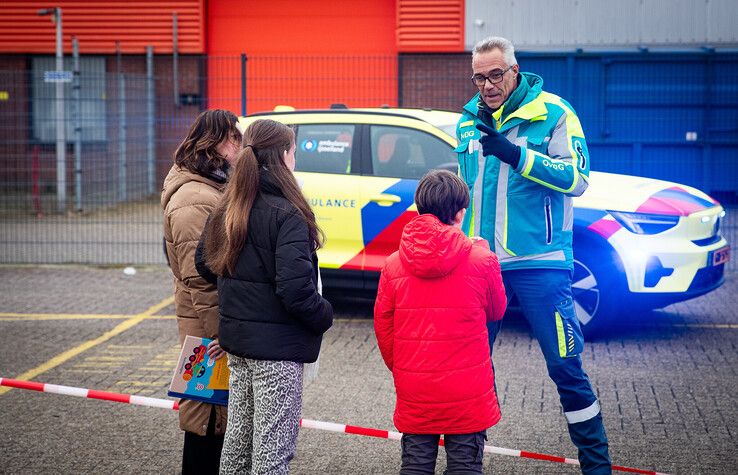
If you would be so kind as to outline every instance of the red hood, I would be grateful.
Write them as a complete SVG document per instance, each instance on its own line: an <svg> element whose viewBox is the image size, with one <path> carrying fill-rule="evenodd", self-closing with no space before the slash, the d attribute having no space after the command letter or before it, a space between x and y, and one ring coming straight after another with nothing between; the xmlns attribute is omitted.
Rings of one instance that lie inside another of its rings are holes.
<svg viewBox="0 0 738 475"><path fill-rule="evenodd" d="M399 247L399 256L404 266L414 275L424 278L433 278L446 275L466 259L472 247L472 243L460 229L441 223L438 218L430 214L424 214L413 219L404 228Z"/></svg>

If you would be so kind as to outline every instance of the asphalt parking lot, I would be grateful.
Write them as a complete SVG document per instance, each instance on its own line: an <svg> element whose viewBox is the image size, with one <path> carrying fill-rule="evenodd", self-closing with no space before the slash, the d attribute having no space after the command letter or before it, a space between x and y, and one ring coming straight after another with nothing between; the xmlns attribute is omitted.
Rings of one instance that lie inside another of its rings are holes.
<svg viewBox="0 0 738 475"><path fill-rule="evenodd" d="M623 308L625 324L605 338L588 343L582 358L601 402L615 465L679 474L734 473L738 464L738 399L735 394L738 364L738 275L732 272L721 289L706 296L646 314L629 315ZM178 350L173 307L170 303L172 289L170 273L163 265L142 268L133 276L124 275L121 268L0 266L0 333L3 343L0 361L0 377L164 398ZM175 411L12 389L0 388L0 416L4 436L0 440L0 473L179 473L182 439ZM391 430L394 393L391 377L381 361L372 330L370 299L343 298L334 300L338 320L325 337L320 360L320 377L305 388L303 418ZM488 445L575 458L577 454L568 439L555 388L546 375L543 359L523 319L514 314L508 315L494 352L503 421L488 431ZM292 474L396 474L399 468L399 444L395 441L301 429ZM501 455L486 455L485 473L527 474L578 473L573 466ZM437 472L445 467L441 450Z"/></svg>

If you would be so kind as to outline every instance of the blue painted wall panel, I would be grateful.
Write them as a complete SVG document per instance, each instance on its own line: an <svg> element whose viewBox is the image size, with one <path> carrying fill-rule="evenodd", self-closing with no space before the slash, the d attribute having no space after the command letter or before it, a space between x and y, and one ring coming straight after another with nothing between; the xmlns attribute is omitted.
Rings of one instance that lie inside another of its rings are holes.
<svg viewBox="0 0 738 475"><path fill-rule="evenodd" d="M699 106L703 104L706 84L706 69L705 62L695 58L688 58L676 60L656 60L652 62L630 60L627 57L609 61L605 59L604 65L607 69L607 102L616 105L667 105L675 107L685 105Z"/></svg>
<svg viewBox="0 0 738 475"><path fill-rule="evenodd" d="M570 94L564 96L573 106L579 116L586 135L594 139L600 139L603 126L602 117L603 106L602 102L603 90L601 62L599 58L578 58L570 60L575 64L575 72Z"/></svg>
<svg viewBox="0 0 738 475"><path fill-rule="evenodd" d="M711 190L719 190L715 197L720 200L733 203L738 202L738 185L737 181L738 173L738 148L734 146L729 146L715 145L709 148L710 161L712 165L711 171L714 171L709 178L711 182Z"/></svg>
<svg viewBox="0 0 738 475"><path fill-rule="evenodd" d="M577 54L517 53L521 70L535 72L543 77L545 89L561 96L570 102L580 117L592 153L592 169L597 170L638 175L674 181L697 187L728 200L738 200L738 53L703 53Z"/></svg>
<svg viewBox="0 0 738 475"><path fill-rule="evenodd" d="M642 106L633 105L629 107L615 106L608 106L606 114L606 128L610 133L609 138L620 141L657 142L664 142L687 143L687 132L698 132L698 138L701 134L704 112L702 108L689 107L677 108Z"/></svg>
<svg viewBox="0 0 738 475"><path fill-rule="evenodd" d="M712 106L708 112L709 119L707 132L711 140L715 142L738 142L738 106L729 107L719 106Z"/></svg>
<svg viewBox="0 0 738 475"><path fill-rule="evenodd" d="M712 90L715 98L714 102L724 104L729 104L734 106L738 105L738 59L723 59L719 58L713 61L713 69L712 73L713 79L711 83Z"/></svg>
<svg viewBox="0 0 738 475"><path fill-rule="evenodd" d="M702 147L695 145L675 146L657 145L644 145L642 152L641 176L657 178L681 183L703 189L702 156Z"/></svg>
<svg viewBox="0 0 738 475"><path fill-rule="evenodd" d="M592 164L592 169L614 173L637 175L637 168L634 162L633 155L633 147L628 145L604 145L601 143L588 145L591 157L596 160Z"/></svg>

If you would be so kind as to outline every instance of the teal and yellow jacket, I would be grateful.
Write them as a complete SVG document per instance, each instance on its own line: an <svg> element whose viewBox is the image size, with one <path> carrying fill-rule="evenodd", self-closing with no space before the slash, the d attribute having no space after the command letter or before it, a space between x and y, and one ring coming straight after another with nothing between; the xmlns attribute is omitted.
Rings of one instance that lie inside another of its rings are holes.
<svg viewBox="0 0 738 475"><path fill-rule="evenodd" d="M488 240L500 261L502 270L533 268L550 268L573 269L572 242L573 212L572 197L581 195L587 188L590 165L588 149L580 122L573 108L560 97L542 90L543 79L534 74L521 72L519 85L501 107L493 113L484 105L478 93L465 106L457 127L458 145L456 149L460 166L460 174L470 188L472 199L464 220L463 229L470 236L480 236ZM481 132L474 127L481 121L495 128L509 140L520 147L521 155L518 165L515 169L493 156L483 156L479 142Z"/></svg>

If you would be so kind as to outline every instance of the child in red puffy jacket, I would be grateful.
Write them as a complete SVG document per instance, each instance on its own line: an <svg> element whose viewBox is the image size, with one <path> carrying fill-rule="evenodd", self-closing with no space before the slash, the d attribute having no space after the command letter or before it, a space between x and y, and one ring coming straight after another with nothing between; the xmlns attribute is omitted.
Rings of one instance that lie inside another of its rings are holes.
<svg viewBox="0 0 738 475"><path fill-rule="evenodd" d="M374 327L382 357L393 375L397 396L394 417L394 425L402 432L402 474L434 473L440 435L444 435L448 473L482 473L482 458L487 429L499 422L500 414L494 384L486 322L501 319L507 305L498 260L486 241L469 239L460 229L463 217L470 200L468 186L457 176L445 170L432 170L421 179L415 194L419 215L405 226L398 251L388 257L381 274L374 312Z"/></svg>

